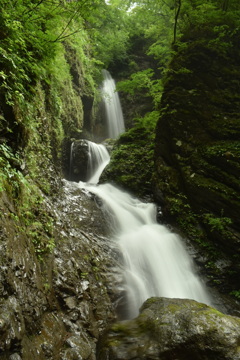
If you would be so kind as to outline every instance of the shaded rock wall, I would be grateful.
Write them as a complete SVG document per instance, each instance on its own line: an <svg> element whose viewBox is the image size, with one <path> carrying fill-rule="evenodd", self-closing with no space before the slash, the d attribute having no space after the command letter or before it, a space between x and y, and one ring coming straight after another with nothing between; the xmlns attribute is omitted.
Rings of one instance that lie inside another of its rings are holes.
<svg viewBox="0 0 240 360"><path fill-rule="evenodd" d="M66 176L66 178L72 181L87 181L88 160L89 154L88 142L85 140L75 140L71 145L71 151L69 162L69 167L68 176Z"/></svg>
<svg viewBox="0 0 240 360"><path fill-rule="evenodd" d="M105 225L100 212L94 202L85 194L81 194L80 190L61 181L61 165L63 139L65 148L64 161L69 164L71 137L80 138L85 119L90 117L90 104L85 101L94 98L94 89L90 88L84 74L82 62L72 47L59 45L56 57L56 67L44 70L38 81L34 83L31 94L22 102L17 101L9 106L1 91L0 122L0 273L0 358L5 360L54 359L95 359L95 349L97 340L107 323L114 318L115 289L106 283L114 283L109 271L115 264L115 258L105 232Z"/></svg>
<svg viewBox="0 0 240 360"><path fill-rule="evenodd" d="M240 175L240 145L239 141L240 131L240 105L239 86L240 74L238 68L240 54L236 43L239 36L236 32L234 37L228 39L230 45L225 52L209 44L215 33L207 32L204 28L196 33L192 30L191 39L183 38L184 48L180 47L170 65L170 70L165 85L161 105L161 117L157 125L155 161L156 166L155 183L155 198L162 206L163 211L170 221L174 219L187 235L196 241L212 262L222 256L228 264L223 270L214 268L219 275L218 283L225 282L224 291L229 291L238 289L237 279L240 272L239 264L240 230L240 223L239 219L240 205L239 179Z"/></svg>
<svg viewBox="0 0 240 360"><path fill-rule="evenodd" d="M37 238L44 237L50 247L50 237L54 237L55 245L50 248L44 250L42 243L34 244L33 231L37 232L37 223L31 225L32 232L17 213L16 209L7 196L3 197L0 204L1 208L0 226L1 253L0 262L1 267L0 306L0 359L20 359L24 360L35 359L43 360L48 359L95 359L95 349L98 338L107 325L115 317L113 304L117 297L117 293L113 286L119 272L110 269L116 268L115 257L115 252L106 236L106 225L102 218L102 214L93 200L79 189L76 183L62 182L62 194L50 200L43 196L42 208L52 219L52 234L48 233L47 228L41 230ZM91 223L91 231L88 230Z"/></svg>

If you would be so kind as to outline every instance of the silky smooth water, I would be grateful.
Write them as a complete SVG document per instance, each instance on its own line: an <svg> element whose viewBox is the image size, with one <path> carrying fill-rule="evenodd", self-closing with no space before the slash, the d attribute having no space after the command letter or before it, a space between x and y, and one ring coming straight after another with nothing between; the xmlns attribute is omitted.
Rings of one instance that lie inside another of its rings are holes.
<svg viewBox="0 0 240 360"><path fill-rule="evenodd" d="M138 315L139 308L146 299L153 296L160 296L174 298L187 298L210 304L210 298L200 278L196 275L192 261L186 250L180 237L168 230L167 226L159 225L156 221L156 209L154 204L150 203L143 203L127 193L122 191L110 184L104 184L96 186L85 184L84 187L101 198L107 211L111 217L111 222L115 235L113 239L121 252L123 261L123 272L127 302L127 306L126 313L128 318L132 318Z"/></svg>
<svg viewBox="0 0 240 360"><path fill-rule="evenodd" d="M69 172L69 178L71 178L72 174L72 169L73 155L74 146L74 142L72 142L70 149L70 157Z"/></svg>
<svg viewBox="0 0 240 360"><path fill-rule="evenodd" d="M104 169L109 162L110 161L110 157L108 152L105 146L101 144L97 144L93 142L89 141L88 142L88 155L87 176L87 182L91 184L97 184L99 180L101 174Z"/></svg>
<svg viewBox="0 0 240 360"><path fill-rule="evenodd" d="M153 296L159 296L175 298L187 298L210 304L210 299L204 285L195 272L191 258L187 252L181 238L172 232L165 226L158 224L156 220L156 209L153 203L143 203L126 192L122 191L110 184L96 185L103 170L109 160L109 156L106 156L103 145L99 145L89 142L89 179L87 183L80 183L80 187L84 188L95 194L103 200L104 213L108 214L114 235L113 240L121 253L123 274L126 299L126 308L127 318L132 318L138 315L139 308L146 299ZM115 92L115 84L108 72L104 71L105 78L102 92L109 94L110 101L106 95L106 102L109 131L109 136L114 138L124 131L124 127L122 115L118 116L121 112L121 106Z"/></svg>
<svg viewBox="0 0 240 360"><path fill-rule="evenodd" d="M106 112L107 128L108 138L116 139L119 135L125 131L125 127L124 122L122 110L118 93L116 90L115 81L107 70L103 70L104 79L101 91L104 104Z"/></svg>

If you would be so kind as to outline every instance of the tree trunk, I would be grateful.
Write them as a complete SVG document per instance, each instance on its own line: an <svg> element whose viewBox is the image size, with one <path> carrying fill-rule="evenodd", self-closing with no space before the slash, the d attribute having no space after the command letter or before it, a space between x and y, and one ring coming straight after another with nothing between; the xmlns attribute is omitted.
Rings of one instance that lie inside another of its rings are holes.
<svg viewBox="0 0 240 360"><path fill-rule="evenodd" d="M177 35L177 24L181 8L182 1L180 0L176 0L175 3L176 12L175 17L174 29L174 33L173 44L175 44Z"/></svg>
<svg viewBox="0 0 240 360"><path fill-rule="evenodd" d="M227 11L228 9L229 4L229 0L224 0L222 5L222 9L223 11Z"/></svg>

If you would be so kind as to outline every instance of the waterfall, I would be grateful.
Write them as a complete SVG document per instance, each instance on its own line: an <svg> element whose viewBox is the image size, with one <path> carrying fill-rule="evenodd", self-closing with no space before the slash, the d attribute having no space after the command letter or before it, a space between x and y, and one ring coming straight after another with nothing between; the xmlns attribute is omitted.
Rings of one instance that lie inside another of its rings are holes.
<svg viewBox="0 0 240 360"><path fill-rule="evenodd" d="M156 296L193 299L207 304L211 302L204 285L196 274L194 268L193 263L180 237L173 233L166 227L157 223L156 218L156 206L151 203L144 203L124 192L109 184L97 185L101 173L109 160L109 156L104 146L89 142L88 183L79 182L79 186L95 194L102 199L104 210L108 213L114 236L113 240L121 255L127 306L126 312L129 319L138 315L139 308L148 297ZM105 80L103 86L109 131L109 136L115 138L124 130L124 126L121 108L113 80L108 72L104 71Z"/></svg>
<svg viewBox="0 0 240 360"><path fill-rule="evenodd" d="M88 142L88 155L87 176L87 182L91 184L97 184L99 180L101 174L104 169L109 162L110 159L109 154L105 146L101 144L97 144L93 142L89 141Z"/></svg>
<svg viewBox="0 0 240 360"><path fill-rule="evenodd" d="M116 91L115 83L109 72L107 70L103 70L104 82L103 80L102 91L103 100L106 112L106 116L108 132L108 137L114 139L118 137L122 133L125 131L124 121L123 117L122 110L118 94Z"/></svg>
<svg viewBox="0 0 240 360"><path fill-rule="evenodd" d="M115 233L114 240L122 255L123 259L123 274L125 281L125 288L127 303L126 313L128 318L132 318L138 315L139 308L146 299L153 296L157 296L175 298L187 298L192 299L209 304L211 302L204 285L194 271L193 263L184 246L180 237L169 231L167 227L160 225L156 222L156 209L154 204L148 203L143 203L124 192L109 184L104 184L96 186L85 184L84 187L101 198L104 202L106 209L112 218L111 222Z"/></svg>
<svg viewBox="0 0 240 360"><path fill-rule="evenodd" d="M70 156L69 171L69 178L71 178L72 172L72 168L73 156L74 142L71 143L70 152Z"/></svg>

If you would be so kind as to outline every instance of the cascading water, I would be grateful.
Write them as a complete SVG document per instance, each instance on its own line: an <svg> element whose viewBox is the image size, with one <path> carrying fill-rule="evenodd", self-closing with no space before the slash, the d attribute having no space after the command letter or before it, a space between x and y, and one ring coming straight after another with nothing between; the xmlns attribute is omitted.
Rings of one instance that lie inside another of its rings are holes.
<svg viewBox="0 0 240 360"><path fill-rule="evenodd" d="M114 217L112 223L114 228L115 234L114 240L119 248L123 258L123 270L124 274L127 305L126 313L128 318L132 318L138 315L139 308L146 299L153 296L159 296L175 298L187 298L210 304L210 299L204 286L199 278L194 272L193 263L184 246L180 238L175 234L169 231L165 226L157 224L156 219L156 210L154 204L143 203L124 192L109 184L104 184L97 186L92 186L85 183L84 187L101 198L104 202L108 212Z"/></svg>
<svg viewBox="0 0 240 360"><path fill-rule="evenodd" d="M180 238L168 230L166 226L160 225L156 222L156 209L154 204L143 203L124 192L109 184L104 184L96 186L101 173L109 160L105 158L105 154L103 145L99 145L89 142L89 179L87 183L80 182L80 187L84 188L100 197L103 201L103 205L111 218L111 222L113 229L115 244L119 249L123 259L123 276L125 280L125 288L127 303L127 318L132 318L138 315L139 308L146 299L153 296L184 298L194 299L198 301L210 304L210 299L204 286L194 271L192 260L188 254ZM108 115L110 137L114 138L124 131L124 127L121 120L119 125L119 116L120 101L117 106L117 110L109 104ZM108 93L110 88L113 95L115 85L109 73L105 71L105 79L103 88L103 92ZM100 149L104 156L98 154ZM110 120L115 126L111 127Z"/></svg>
<svg viewBox="0 0 240 360"><path fill-rule="evenodd" d="M104 81L102 87L102 94L106 112L106 116L108 132L108 137L114 139L118 137L122 133L125 131L124 121L123 117L122 110L118 94L116 91L115 82L107 70L103 70Z"/></svg>
<svg viewBox="0 0 240 360"><path fill-rule="evenodd" d="M74 142L72 142L70 149L70 158L69 173L69 178L71 178L72 172L72 166L73 156Z"/></svg>
<svg viewBox="0 0 240 360"><path fill-rule="evenodd" d="M97 144L93 142L89 141L88 142L88 156L87 175L88 183L95 184L97 184L99 180L101 174L103 170L109 162L110 161L110 157L108 152L105 146L101 144Z"/></svg>

